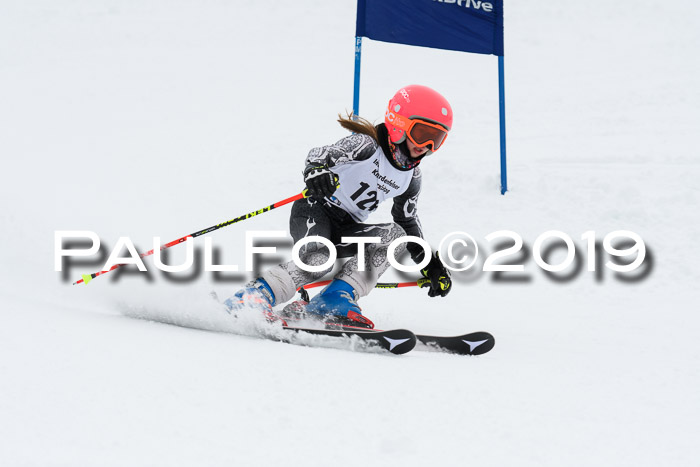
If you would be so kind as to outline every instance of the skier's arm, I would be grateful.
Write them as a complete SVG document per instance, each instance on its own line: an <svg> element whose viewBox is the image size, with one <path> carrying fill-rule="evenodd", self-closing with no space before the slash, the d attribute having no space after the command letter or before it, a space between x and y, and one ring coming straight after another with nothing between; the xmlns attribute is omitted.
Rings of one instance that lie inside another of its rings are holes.
<svg viewBox="0 0 700 467"><path fill-rule="evenodd" d="M364 134L354 134L340 140L335 144L312 149L306 159L306 164L303 172L304 180L310 195L321 198L332 196L338 186L338 178L332 169L337 166L351 161L366 160L374 154L378 145L372 137Z"/></svg>
<svg viewBox="0 0 700 467"><path fill-rule="evenodd" d="M407 235L424 238L423 231L417 213L417 207L418 199L421 189L421 184L422 176L419 168L416 168L408 188L404 193L394 198L394 203L391 212L394 221L398 224L405 230ZM411 257L415 263L420 263L424 257L424 251L422 247L414 242L407 243L407 248Z"/></svg>
<svg viewBox="0 0 700 467"><path fill-rule="evenodd" d="M417 203L421 185L421 177L420 168L415 168L414 176L407 190L401 195L394 198L394 205L392 209L392 215L395 222L402 226L408 235L424 238L421 225L417 215ZM427 266L421 270L421 274L430 281L422 287L429 287L428 294L431 297L439 296L444 297L450 292L452 283L449 272L442 263L437 252L434 252ZM425 253L422 247L415 243L407 243L407 249L415 263L419 263L425 258Z"/></svg>
<svg viewBox="0 0 700 467"><path fill-rule="evenodd" d="M356 160L365 160L372 156L378 147L378 143L370 136L363 134L353 134L342 139L334 144L317 148L313 148L309 153L306 159L305 173L316 167L324 166L329 168Z"/></svg>

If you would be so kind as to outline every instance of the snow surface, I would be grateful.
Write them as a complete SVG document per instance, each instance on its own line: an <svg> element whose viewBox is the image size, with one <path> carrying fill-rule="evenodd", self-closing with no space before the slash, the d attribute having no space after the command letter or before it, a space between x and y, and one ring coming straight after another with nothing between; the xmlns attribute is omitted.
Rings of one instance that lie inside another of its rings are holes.
<svg viewBox="0 0 700 467"><path fill-rule="evenodd" d="M0 296L0 465L13 466L448 465L454 463L484 466L697 465L700 428L700 366L698 300L700 165L695 140L700 120L699 4L690 1L510 2L506 5L506 78L510 193L499 195L496 58L364 41L361 115L380 120L388 97L405 84L423 82L449 97L457 116L447 145L424 163L424 189L419 207L423 226L433 247L449 231L468 231L488 251L485 235L504 228L521 234L529 248L545 230L564 230L584 252L583 232L594 230L599 241L611 230L629 229L641 235L649 249L646 279L625 283L604 267L600 275L583 270L565 282L552 281L525 257L527 282L495 282L489 273L455 274L455 289L446 299L429 299L423 289L377 290L361 301L364 311L380 327L450 334L487 329L497 337L494 351L477 359L418 351L402 356L285 344L251 337L259 323L234 326L209 297L210 290L227 297L252 274L227 274L228 282L215 282L211 273L175 284L158 272L99 278L87 286L70 286L82 274L101 269L94 264L74 268L66 275L54 271L54 231L93 230L108 247L127 235L144 251L156 235L168 241L291 196L301 189L300 173L308 148L337 140L345 134L333 119L352 105L354 0L277 2L233 1L4 0L0 5L0 149L3 160ZM288 207L210 234L222 263L243 265L244 230L286 230ZM267 264L290 257L290 241ZM372 220L390 218L385 205ZM392 270L383 280L405 280ZM172 264L185 256L174 248Z"/></svg>

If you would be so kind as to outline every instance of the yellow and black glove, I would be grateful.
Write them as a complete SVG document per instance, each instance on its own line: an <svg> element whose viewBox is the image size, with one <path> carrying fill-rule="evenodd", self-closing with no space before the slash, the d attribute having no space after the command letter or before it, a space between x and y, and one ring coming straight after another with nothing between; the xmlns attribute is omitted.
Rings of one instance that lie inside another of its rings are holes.
<svg viewBox="0 0 700 467"><path fill-rule="evenodd" d="M326 197L330 198L339 186L338 180L338 176L331 171L330 170L327 165L320 165L318 166L308 166L304 172L304 179L309 195L314 196L320 199Z"/></svg>
<svg viewBox="0 0 700 467"><path fill-rule="evenodd" d="M444 297L450 292L452 285L449 272L442 263L437 252L435 252L427 266L421 270L421 274L428 280L419 286L424 287L429 287L428 294L431 297L439 296Z"/></svg>

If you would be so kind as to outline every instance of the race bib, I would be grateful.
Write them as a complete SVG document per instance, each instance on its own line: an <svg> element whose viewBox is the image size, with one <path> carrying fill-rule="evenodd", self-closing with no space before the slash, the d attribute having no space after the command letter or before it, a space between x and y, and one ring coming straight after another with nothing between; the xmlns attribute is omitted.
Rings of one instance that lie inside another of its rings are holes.
<svg viewBox="0 0 700 467"><path fill-rule="evenodd" d="M352 161L330 169L339 176L340 186L329 201L347 212L357 221L361 222L365 221L371 212L375 211L380 203L387 199L393 198L400 195L406 191L413 177L413 170L402 171L394 167L383 153L382 148L378 147L374 154L368 159L360 161Z"/></svg>

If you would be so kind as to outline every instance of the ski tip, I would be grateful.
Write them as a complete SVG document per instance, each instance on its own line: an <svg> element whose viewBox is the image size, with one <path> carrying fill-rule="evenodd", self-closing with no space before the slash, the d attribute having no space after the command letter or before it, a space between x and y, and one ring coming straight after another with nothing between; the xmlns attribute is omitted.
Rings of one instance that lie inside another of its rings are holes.
<svg viewBox="0 0 700 467"><path fill-rule="evenodd" d="M397 355L401 355L409 352L414 349L417 343L417 337L412 331L404 329L397 329L393 330L376 332L379 336L384 341L385 347L390 352Z"/></svg>
<svg viewBox="0 0 700 467"><path fill-rule="evenodd" d="M451 353L462 355L482 355L492 350L495 345L495 340L494 336L487 332L475 332L451 337L418 335L418 341L428 346Z"/></svg>
<svg viewBox="0 0 700 467"><path fill-rule="evenodd" d="M482 355L492 350L495 345L495 340L494 336L487 332L475 332L462 337L461 339L468 348L468 355Z"/></svg>

